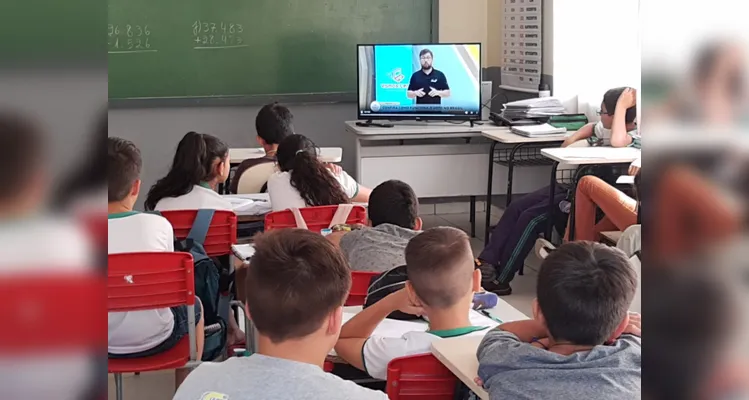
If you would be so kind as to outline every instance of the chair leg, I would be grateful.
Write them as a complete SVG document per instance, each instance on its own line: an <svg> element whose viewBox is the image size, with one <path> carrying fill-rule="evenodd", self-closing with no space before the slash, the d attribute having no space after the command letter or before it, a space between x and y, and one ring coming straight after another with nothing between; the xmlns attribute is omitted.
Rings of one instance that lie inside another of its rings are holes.
<svg viewBox="0 0 749 400"><path fill-rule="evenodd" d="M123 389L122 374L120 373L115 373L114 375L116 391L116 399L119 400L123 400Z"/></svg>

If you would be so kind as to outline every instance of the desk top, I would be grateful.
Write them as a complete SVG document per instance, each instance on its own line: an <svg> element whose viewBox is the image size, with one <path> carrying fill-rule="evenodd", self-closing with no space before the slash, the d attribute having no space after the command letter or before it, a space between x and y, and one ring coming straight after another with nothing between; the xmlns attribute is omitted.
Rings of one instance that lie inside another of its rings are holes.
<svg viewBox="0 0 749 400"><path fill-rule="evenodd" d="M477 349L480 343L483 338L479 336L468 336L464 337L449 338L432 342L432 354L481 399L488 400L491 398L486 390L475 383L474 378L478 376L478 361L476 355Z"/></svg>
<svg viewBox="0 0 749 400"><path fill-rule="evenodd" d="M356 121L346 121L345 124L347 131L355 134L363 139L371 139L381 137L385 139L392 139L411 138L415 139L436 138L465 137L481 137L483 131L505 131L509 132L509 128L505 127L497 126L490 122L485 121L481 121L481 125L475 124L472 128L468 122L460 123L441 122L423 122L413 121L395 122L393 128L369 127L361 127L356 125Z"/></svg>
<svg viewBox="0 0 749 400"><path fill-rule="evenodd" d="M231 160L231 164L238 164L247 159L261 158L266 154L262 148L229 148L229 155ZM342 158L342 148L338 147L322 147L320 150L320 160L327 162L340 162Z"/></svg>
<svg viewBox="0 0 749 400"><path fill-rule="evenodd" d="M629 147L624 148L602 147L568 147L564 148L558 148L542 149L541 154L555 161L573 165L604 164L608 164L629 163L641 157L641 150Z"/></svg>
<svg viewBox="0 0 749 400"><path fill-rule="evenodd" d="M488 131L482 131L482 136L489 139L502 143L508 144L531 143L558 142L563 142L567 134L550 135L539 137L527 137L513 133L508 130L490 130Z"/></svg>

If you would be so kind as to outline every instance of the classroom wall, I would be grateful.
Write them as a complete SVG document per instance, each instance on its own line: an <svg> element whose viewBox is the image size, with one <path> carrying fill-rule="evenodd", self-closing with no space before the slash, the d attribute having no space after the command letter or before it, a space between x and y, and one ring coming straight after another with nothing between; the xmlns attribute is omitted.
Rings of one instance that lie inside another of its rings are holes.
<svg viewBox="0 0 749 400"><path fill-rule="evenodd" d="M133 141L141 148L144 164L143 187L148 188L168 170L177 142L189 129L218 135L232 147L244 147L255 146L254 119L259 107L213 107L181 107L165 108L109 109L109 135L122 137ZM495 85L499 85L499 71L497 60L501 58L501 46L497 46L501 29L490 22L494 19L501 20L501 13L498 13L500 0L439 0L438 37L440 42L456 42L465 41L482 43L482 61L485 79L494 81ZM344 133L343 122L356 118L356 103L338 103L334 104L294 104L289 106L294 114L297 132L307 135L319 145L344 148L342 164L343 168L354 172L353 139ZM508 98L512 100L528 95L509 93ZM495 111L501 108L501 101L495 101L492 106ZM137 205L142 208L144 194Z"/></svg>

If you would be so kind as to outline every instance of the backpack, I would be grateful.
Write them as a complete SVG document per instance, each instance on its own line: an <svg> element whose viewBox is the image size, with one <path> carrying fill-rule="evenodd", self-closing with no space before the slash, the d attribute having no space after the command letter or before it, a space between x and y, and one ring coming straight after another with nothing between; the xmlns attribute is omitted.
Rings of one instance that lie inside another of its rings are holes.
<svg viewBox="0 0 749 400"><path fill-rule="evenodd" d="M379 275L372 277L369 287L367 291L367 295L363 309L371 306L388 295L404 288L408 278L405 264L394 268ZM409 314L396 310L386 317L398 320L413 320L420 319L420 316Z"/></svg>
<svg viewBox="0 0 749 400"><path fill-rule="evenodd" d="M199 209L190 231L184 240L175 240L174 245L175 251L190 253L194 257L195 293L202 303L202 312L204 320L205 332L204 349L201 357L202 361L212 361L221 355L226 345L227 333L226 316L221 315L221 299L220 282L222 278L220 263L208 256L203 246L214 213L213 209Z"/></svg>

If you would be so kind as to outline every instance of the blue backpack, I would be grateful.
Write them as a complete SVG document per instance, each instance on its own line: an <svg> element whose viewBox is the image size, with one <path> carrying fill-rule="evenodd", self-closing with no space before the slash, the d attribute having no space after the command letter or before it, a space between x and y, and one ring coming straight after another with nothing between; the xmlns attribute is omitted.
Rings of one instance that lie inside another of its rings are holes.
<svg viewBox="0 0 749 400"><path fill-rule="evenodd" d="M227 335L228 301L222 301L220 289L221 271L220 263L207 255L203 245L214 213L213 209L199 209L188 236L183 240L175 240L174 245L175 251L188 252L194 257L195 292L202 304L205 332L205 337L202 361L212 361L221 355L226 345Z"/></svg>

